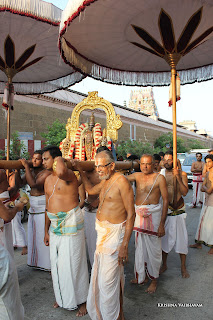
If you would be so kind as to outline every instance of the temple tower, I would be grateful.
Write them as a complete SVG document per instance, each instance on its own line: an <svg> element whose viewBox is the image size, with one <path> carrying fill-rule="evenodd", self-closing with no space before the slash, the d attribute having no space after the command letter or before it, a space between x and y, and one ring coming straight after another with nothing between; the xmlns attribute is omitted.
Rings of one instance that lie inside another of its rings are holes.
<svg viewBox="0 0 213 320"><path fill-rule="evenodd" d="M142 112L151 116L154 116L159 117L159 115L157 107L155 102L154 95L152 87L149 87L145 88L136 90L132 90L130 94L129 104L129 108Z"/></svg>

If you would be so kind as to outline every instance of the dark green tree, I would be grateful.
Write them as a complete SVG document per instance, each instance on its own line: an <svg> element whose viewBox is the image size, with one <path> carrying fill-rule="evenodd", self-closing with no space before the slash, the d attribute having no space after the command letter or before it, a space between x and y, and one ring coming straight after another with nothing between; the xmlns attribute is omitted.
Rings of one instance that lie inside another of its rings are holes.
<svg viewBox="0 0 213 320"><path fill-rule="evenodd" d="M154 148L164 152L168 151L168 149L173 147L173 135L170 131L169 133L163 134L158 138L156 140L154 144ZM177 138L177 151L178 153L182 153L187 152L189 148L187 148L183 139L178 137Z"/></svg>
<svg viewBox="0 0 213 320"><path fill-rule="evenodd" d="M11 135L10 152L10 159L12 160L16 160L22 158L29 159L30 155L27 151L27 149L23 142L19 140L19 135L17 131L16 131ZM0 150L0 159L6 158L5 157L6 150Z"/></svg>
<svg viewBox="0 0 213 320"><path fill-rule="evenodd" d="M22 158L28 159L30 158L30 154L29 154L25 145L26 144L22 143L24 142L19 140L19 135L17 131L15 131L11 136L11 141L12 139L10 146L10 159L12 160L16 160Z"/></svg>
<svg viewBox="0 0 213 320"><path fill-rule="evenodd" d="M42 137L45 138L45 145L54 145L59 146L60 142L66 137L66 125L65 123L61 123L57 118L52 124L47 126L47 132L41 134Z"/></svg>
<svg viewBox="0 0 213 320"><path fill-rule="evenodd" d="M116 151L119 156L123 156L123 158L126 158L127 153L131 153L138 156L138 158L140 158L142 154L146 153L151 154L155 153L154 152L153 148L151 145L151 144L133 140L133 141L129 139L130 140L120 142L116 149Z"/></svg>
<svg viewBox="0 0 213 320"><path fill-rule="evenodd" d="M192 149L202 149L206 148L205 143L202 142L198 140L194 139L187 139L186 144L189 149L188 151Z"/></svg>

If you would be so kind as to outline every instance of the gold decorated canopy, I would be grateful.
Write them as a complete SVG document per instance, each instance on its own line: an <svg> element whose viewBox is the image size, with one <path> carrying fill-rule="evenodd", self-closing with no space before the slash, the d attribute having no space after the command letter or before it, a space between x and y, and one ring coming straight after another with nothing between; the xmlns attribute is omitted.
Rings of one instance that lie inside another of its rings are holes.
<svg viewBox="0 0 213 320"><path fill-rule="evenodd" d="M109 141L116 142L118 138L118 131L122 126L122 122L120 119L120 115L116 115L114 108L110 102L98 96L98 91L92 91L94 92L89 92L87 97L83 101L76 105L72 113L71 118L68 119L66 127L67 133L66 138L62 141L60 146L62 153L63 157L68 159L72 157L73 150L76 146L76 134L78 137L78 131L81 126L79 122L80 122L80 116L83 111L89 109L91 110L100 109L104 110L106 114L106 128L102 129L102 139L105 138ZM86 124L83 124L83 129L87 128ZM97 144L98 147L101 144Z"/></svg>

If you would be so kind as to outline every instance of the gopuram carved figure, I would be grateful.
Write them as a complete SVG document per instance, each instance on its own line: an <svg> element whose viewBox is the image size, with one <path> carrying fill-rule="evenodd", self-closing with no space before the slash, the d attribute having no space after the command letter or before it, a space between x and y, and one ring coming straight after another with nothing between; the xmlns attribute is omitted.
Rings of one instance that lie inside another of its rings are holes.
<svg viewBox="0 0 213 320"><path fill-rule="evenodd" d="M122 124L121 120L119 115L116 115L113 107L110 102L102 98L98 97L96 90L95 92L90 92L88 96L74 108L71 118L69 118L66 126L67 134L66 138L61 142L60 147L63 157L67 159L77 159L82 161L89 160L94 160L97 149L101 146L106 145L111 151L112 147L112 144L116 142L117 138L117 130L121 128ZM94 111L90 117L89 123L83 123L79 125L79 119L80 115L83 110L88 109L95 110L96 108L105 110L107 120L106 122L107 126L102 130L100 123L95 123Z"/></svg>

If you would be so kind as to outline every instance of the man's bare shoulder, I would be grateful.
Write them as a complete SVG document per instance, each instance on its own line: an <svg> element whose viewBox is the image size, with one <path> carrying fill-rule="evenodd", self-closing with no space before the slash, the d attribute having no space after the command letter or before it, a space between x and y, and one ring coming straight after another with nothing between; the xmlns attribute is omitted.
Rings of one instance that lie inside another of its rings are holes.
<svg viewBox="0 0 213 320"><path fill-rule="evenodd" d="M182 173L182 177L187 177L187 173L183 171L182 171L181 175Z"/></svg>
<svg viewBox="0 0 213 320"><path fill-rule="evenodd" d="M160 173L156 173L158 174L158 180L159 182L166 181L166 180L165 176Z"/></svg>
<svg viewBox="0 0 213 320"><path fill-rule="evenodd" d="M46 169L44 169L37 174L37 178L43 177L47 177L52 174L51 173L51 172Z"/></svg>
<svg viewBox="0 0 213 320"><path fill-rule="evenodd" d="M51 181L52 175L52 174L50 171L45 180L45 184Z"/></svg>
<svg viewBox="0 0 213 320"><path fill-rule="evenodd" d="M118 190L119 189L121 193L124 192L128 191L128 190L132 189L132 187L129 181L125 175L118 173L117 173L115 178L116 182L115 181L116 189L118 186Z"/></svg>
<svg viewBox="0 0 213 320"><path fill-rule="evenodd" d="M122 186L124 184L129 184L129 182L126 176L120 173L116 172L114 175L114 181L116 181L116 184L120 186Z"/></svg>

